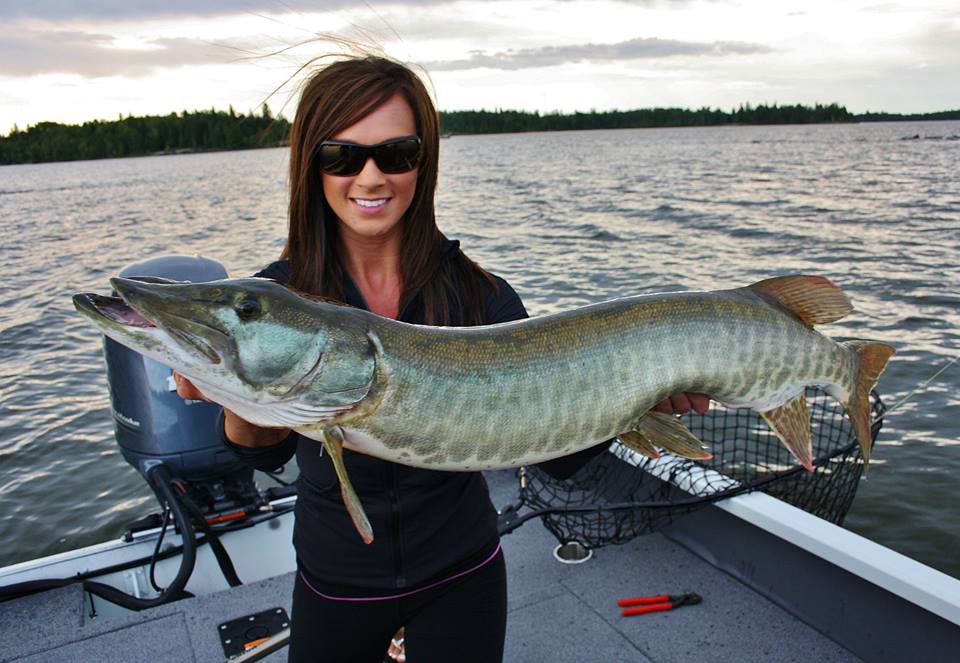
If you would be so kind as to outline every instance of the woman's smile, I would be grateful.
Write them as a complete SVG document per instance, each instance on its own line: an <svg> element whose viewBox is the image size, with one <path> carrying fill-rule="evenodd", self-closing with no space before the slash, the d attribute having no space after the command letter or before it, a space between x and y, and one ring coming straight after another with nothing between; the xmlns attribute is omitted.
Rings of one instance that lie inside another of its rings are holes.
<svg viewBox="0 0 960 663"><path fill-rule="evenodd" d="M364 212L374 213L382 211L385 206L391 199L389 198L377 198L373 199L357 198L351 198L351 201L358 205Z"/></svg>

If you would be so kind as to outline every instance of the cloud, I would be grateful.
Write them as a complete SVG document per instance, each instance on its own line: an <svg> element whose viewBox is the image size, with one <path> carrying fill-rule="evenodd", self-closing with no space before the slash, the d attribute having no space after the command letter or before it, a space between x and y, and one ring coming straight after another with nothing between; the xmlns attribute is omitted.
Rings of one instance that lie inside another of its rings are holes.
<svg viewBox="0 0 960 663"><path fill-rule="evenodd" d="M960 51L957 47L960 42L960 21L946 20L929 24L910 43L911 51L917 59L924 59L929 58L936 62L944 64L951 64L960 63Z"/></svg>
<svg viewBox="0 0 960 663"><path fill-rule="evenodd" d="M342 9L358 9L357 0L111 0L6 0L0 3L0 20L35 19L54 21L72 20L76 19L120 21L164 17L204 17L256 13L284 14L291 13L311 13ZM368 0L362 4L368 8L394 6L408 9L434 5L454 4L457 0ZM682 7L688 5L693 0L618 0L625 5ZM559 0L559 4L566 4L574 0ZM489 0L495 3L503 0Z"/></svg>
<svg viewBox="0 0 960 663"><path fill-rule="evenodd" d="M0 3L0 19L35 19L51 21L78 20L107 21L122 21L152 18L188 17L204 17L263 13L276 14L325 12L332 10L358 8L355 0L127 0L6 0ZM370 0L366 6L396 5L410 7L450 3L456 0Z"/></svg>
<svg viewBox="0 0 960 663"><path fill-rule="evenodd" d="M219 45L194 39L178 38L155 39L143 43L141 48L122 48L114 46L114 38L109 35L76 31L42 31L8 27L0 29L0 76L21 77L53 73L76 74L86 77L125 76L144 76L158 69L200 64L223 63L236 57L237 52L226 45Z"/></svg>
<svg viewBox="0 0 960 663"><path fill-rule="evenodd" d="M566 63L583 62L598 63L642 59L655 59L679 56L722 56L767 53L775 50L767 46L754 43L721 41L711 42L696 42L651 38L639 38L612 44L588 44L540 47L505 51L492 54L473 52L468 59L427 62L424 66L431 71L448 71L487 68L510 70L538 67L548 67Z"/></svg>
<svg viewBox="0 0 960 663"><path fill-rule="evenodd" d="M251 12L266 12L289 11L289 6L278 0L175 0L144 0L132 2L128 0L88 0L84 2L73 0L34 0L29 2L13 1L0 3L0 19L36 19L56 21L79 19L88 20L121 20L180 16L203 17ZM344 6L345 2L338 0L314 0L310 5L322 10Z"/></svg>

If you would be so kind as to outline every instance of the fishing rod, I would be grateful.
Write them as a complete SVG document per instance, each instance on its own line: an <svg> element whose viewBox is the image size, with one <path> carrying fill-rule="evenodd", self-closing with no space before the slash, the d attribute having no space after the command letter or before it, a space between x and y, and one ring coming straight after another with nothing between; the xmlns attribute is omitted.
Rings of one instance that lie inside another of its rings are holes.
<svg viewBox="0 0 960 663"><path fill-rule="evenodd" d="M875 419L877 421L881 421L899 408L915 395L926 387L934 380L959 361L960 361L960 354L958 354L949 361L929 378L915 387L899 401L893 405Z"/></svg>

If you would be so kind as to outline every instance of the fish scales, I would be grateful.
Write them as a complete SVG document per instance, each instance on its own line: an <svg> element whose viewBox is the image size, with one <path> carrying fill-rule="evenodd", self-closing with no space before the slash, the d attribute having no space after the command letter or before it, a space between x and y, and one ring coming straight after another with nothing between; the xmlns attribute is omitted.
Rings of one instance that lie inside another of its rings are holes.
<svg viewBox="0 0 960 663"><path fill-rule="evenodd" d="M374 416L344 424L347 445L369 452L373 449L358 440L357 432L378 440L387 449L407 449L416 463L445 470L467 466L486 469L539 461L607 440L629 429L653 405L672 393L696 388L723 402L755 404L767 397L769 408L778 406L802 384L831 382L834 375L832 365L844 349L751 294L737 292L678 294L623 299L539 319L477 329L414 328L384 322L373 327L383 344L391 385ZM799 342L805 355L826 353L826 365L785 354ZM510 441L524 439L525 451L519 458ZM769 384L775 374L779 383Z"/></svg>

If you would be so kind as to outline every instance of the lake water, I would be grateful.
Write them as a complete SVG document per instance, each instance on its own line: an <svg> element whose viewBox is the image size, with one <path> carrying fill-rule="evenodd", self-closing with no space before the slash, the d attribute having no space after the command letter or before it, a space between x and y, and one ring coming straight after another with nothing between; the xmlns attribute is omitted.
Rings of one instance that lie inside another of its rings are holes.
<svg viewBox="0 0 960 663"><path fill-rule="evenodd" d="M899 348L879 386L887 405L895 403L960 352L960 122L633 130L454 137L443 141L437 215L444 233L460 239L472 258L511 281L534 316L619 296L675 289L709 289L738 286L777 274L804 272L826 275L839 283L855 302L856 313L822 330L833 336L871 338ZM69 296L78 291L108 291L107 279L129 263L164 254L201 254L222 261L232 275L247 275L278 256L285 236L286 152L281 149L0 167L0 300L0 566L117 537L126 524L157 506L145 483L123 460L113 439L100 338L74 311ZM888 418L845 527L960 578L960 367L957 363Z"/></svg>

